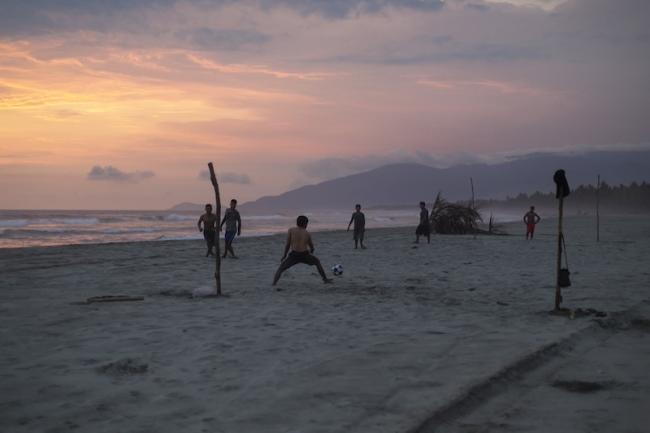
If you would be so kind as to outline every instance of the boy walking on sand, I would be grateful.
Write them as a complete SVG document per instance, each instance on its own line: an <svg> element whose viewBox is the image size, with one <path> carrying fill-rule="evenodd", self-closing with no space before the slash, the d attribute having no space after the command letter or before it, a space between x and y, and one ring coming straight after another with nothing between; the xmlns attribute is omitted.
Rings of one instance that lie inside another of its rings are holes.
<svg viewBox="0 0 650 433"><path fill-rule="evenodd" d="M527 227L526 235L526 239L533 239L534 232L536 224L540 222L541 218L539 216L535 211L535 207L531 206L529 211L524 215L523 219Z"/></svg>
<svg viewBox="0 0 650 433"><path fill-rule="evenodd" d="M239 213L236 209L237 203L237 199L232 199L230 203L230 208L226 210L220 225L220 230L222 229L224 224L226 224L226 230L224 235L225 245L225 250L222 257L226 258L228 252L230 252L233 258L237 258L232 247L233 241L236 235L241 236L241 218Z"/></svg>
<svg viewBox="0 0 650 433"><path fill-rule="evenodd" d="M316 266L321 277L324 283L330 283L333 281L327 277L319 259L313 255L314 249L311 236L307 230L308 220L306 216L302 215L297 218L297 226L289 229L284 251L281 263L274 276L273 285L275 286L284 271L299 263L303 263L312 266Z"/></svg>
<svg viewBox="0 0 650 433"><path fill-rule="evenodd" d="M426 207L426 203L422 201L420 204L420 217L419 224L416 229L416 239L415 243L419 243L420 236L426 236L428 244L430 241L430 230L429 213Z"/></svg>
<svg viewBox="0 0 650 433"><path fill-rule="evenodd" d="M365 227L365 215L361 211L361 205L356 203L355 211L352 215L351 219L348 225L347 231L350 231L350 227L354 222L353 239L354 237L355 249L359 248L358 247L359 242L362 250L366 248L363 243L364 239Z"/></svg>
<svg viewBox="0 0 650 433"><path fill-rule="evenodd" d="M212 213L212 205L208 203L205 206L205 213L201 215L197 223L199 231L203 232L204 238L207 244L207 248L206 257L214 255L212 250L215 244L216 237L216 233L217 219L216 215Z"/></svg>

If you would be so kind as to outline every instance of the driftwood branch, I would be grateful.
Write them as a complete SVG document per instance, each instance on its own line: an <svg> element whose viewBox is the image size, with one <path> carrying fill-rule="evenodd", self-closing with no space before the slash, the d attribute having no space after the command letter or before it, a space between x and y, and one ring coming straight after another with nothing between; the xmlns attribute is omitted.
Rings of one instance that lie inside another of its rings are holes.
<svg viewBox="0 0 650 433"><path fill-rule="evenodd" d="M218 183L212 162L208 163L210 175L211 182L213 186L215 194L215 200L216 212L217 224L219 225L221 221L221 204L219 187ZM215 276L217 292L217 296L222 295L221 286L221 277L220 272L221 264L220 243L219 239L218 230L217 231L217 238L215 242L216 262Z"/></svg>
<svg viewBox="0 0 650 433"><path fill-rule="evenodd" d="M466 205L455 203L450 203L443 199L440 193L438 193L430 215L430 223L432 228L436 233L445 234L473 234L479 232L478 225L483 220L477 209L472 204Z"/></svg>

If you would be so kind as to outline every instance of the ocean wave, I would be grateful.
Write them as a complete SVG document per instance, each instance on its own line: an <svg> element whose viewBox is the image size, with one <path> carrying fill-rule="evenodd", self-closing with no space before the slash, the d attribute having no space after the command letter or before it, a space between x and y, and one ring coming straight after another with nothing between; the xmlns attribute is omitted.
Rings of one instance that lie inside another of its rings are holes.
<svg viewBox="0 0 650 433"><path fill-rule="evenodd" d="M28 222L29 225L53 225L57 224L72 225L93 225L101 223L98 218L90 217L85 217L69 218L65 218L42 218L30 220Z"/></svg>
<svg viewBox="0 0 650 433"><path fill-rule="evenodd" d="M394 218L390 217L380 217L376 216L371 218L373 221L380 222L390 222L394 221Z"/></svg>
<svg viewBox="0 0 650 433"><path fill-rule="evenodd" d="M100 231L100 233L112 235L111 234L119 235L120 234L126 234L149 233L153 233L163 231L163 229L154 228L140 227L134 228L111 228L105 229Z"/></svg>
<svg viewBox="0 0 650 433"><path fill-rule="evenodd" d="M135 218L132 217L122 216L103 216L98 218L100 223L115 223L120 222L131 221Z"/></svg>
<svg viewBox="0 0 650 433"><path fill-rule="evenodd" d="M163 215L141 215L137 217L137 219L145 221L161 221L165 220L165 216Z"/></svg>
<svg viewBox="0 0 650 433"><path fill-rule="evenodd" d="M8 220L0 220L0 227L21 227L25 226L29 224L29 221L25 219L12 219Z"/></svg>
<svg viewBox="0 0 650 433"><path fill-rule="evenodd" d="M281 220L293 219L293 217L282 215L276 214L278 215L258 215L246 216L242 217L242 219L247 220L270 220L283 219Z"/></svg>
<svg viewBox="0 0 650 433"><path fill-rule="evenodd" d="M185 240L193 240L202 239L202 234L197 234L193 235L163 235L155 239L158 241Z"/></svg>
<svg viewBox="0 0 650 433"><path fill-rule="evenodd" d="M49 229L6 229L0 232L0 238L28 238L54 236L88 234L88 231L70 229L60 228L53 228Z"/></svg>
<svg viewBox="0 0 650 433"><path fill-rule="evenodd" d="M165 216L162 218L166 221L193 221L198 220L198 216L190 215L170 214Z"/></svg>

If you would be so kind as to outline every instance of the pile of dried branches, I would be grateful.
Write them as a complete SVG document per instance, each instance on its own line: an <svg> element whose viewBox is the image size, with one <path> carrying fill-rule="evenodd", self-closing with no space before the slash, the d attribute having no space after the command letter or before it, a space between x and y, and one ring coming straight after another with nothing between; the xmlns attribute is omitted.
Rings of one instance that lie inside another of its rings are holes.
<svg viewBox="0 0 650 433"><path fill-rule="evenodd" d="M501 235L506 234L503 228L503 225L496 222L491 213L489 220L488 227L488 234L492 234Z"/></svg>
<svg viewBox="0 0 650 433"><path fill-rule="evenodd" d="M438 193L430 215L430 225L433 232L443 234L471 234L483 232L478 227L478 223L482 222L482 218L477 209L470 204L466 205L455 203L450 203L441 197L441 193Z"/></svg>

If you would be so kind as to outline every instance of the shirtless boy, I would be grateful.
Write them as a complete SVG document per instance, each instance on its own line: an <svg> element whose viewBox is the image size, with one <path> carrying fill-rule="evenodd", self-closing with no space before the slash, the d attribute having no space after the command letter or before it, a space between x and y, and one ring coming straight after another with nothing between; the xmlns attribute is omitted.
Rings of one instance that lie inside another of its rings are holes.
<svg viewBox="0 0 650 433"><path fill-rule="evenodd" d="M303 263L312 266L316 266L321 277L324 283L330 283L333 281L327 277L319 259L313 255L314 249L311 236L307 230L308 220L306 216L302 215L297 218L297 226L289 229L286 243L281 263L274 276L273 285L275 286L284 271L299 263Z"/></svg>
<svg viewBox="0 0 650 433"><path fill-rule="evenodd" d="M212 250L215 244L216 237L217 217L216 215L212 213L212 208L211 204L205 204L205 213L201 215L197 223L199 231L203 232L204 238L207 244L207 250L206 257L214 255ZM203 222L203 228L201 225Z"/></svg>
<svg viewBox="0 0 650 433"><path fill-rule="evenodd" d="M230 203L230 208L226 210L220 225L221 230L226 223L226 230L224 235L225 243L225 250L222 257L226 258L228 252L230 252L233 258L237 258L234 252L232 245L235 235L241 236L241 218L239 213L236 209L237 204L237 200L232 199Z"/></svg>
<svg viewBox="0 0 650 433"><path fill-rule="evenodd" d="M535 211L535 207L531 205L529 212L526 213L523 218L524 221L527 226L526 237L527 240L533 238L535 228L536 224L540 222L541 218L539 216Z"/></svg>
<svg viewBox="0 0 650 433"><path fill-rule="evenodd" d="M354 222L354 228L353 235L355 246L357 250L359 242L362 250L366 248L363 243L364 239L365 227L365 215L361 211L361 205L356 203L355 211L352 215L351 219L348 225L347 231L350 231L350 227Z"/></svg>
<svg viewBox="0 0 650 433"><path fill-rule="evenodd" d="M422 201L420 204L420 217L419 224L416 229L416 238L415 243L419 243L420 236L426 236L428 244L430 241L430 230L429 213L426 207L426 203Z"/></svg>

